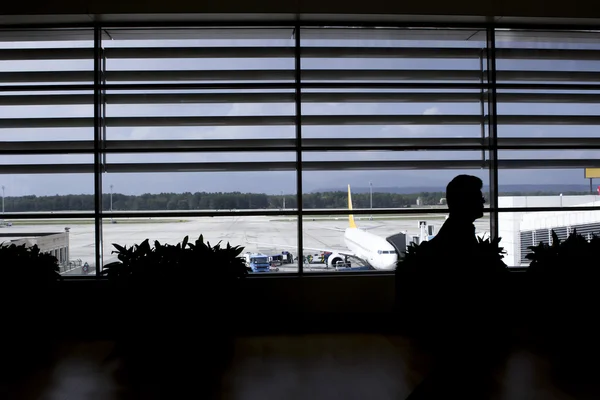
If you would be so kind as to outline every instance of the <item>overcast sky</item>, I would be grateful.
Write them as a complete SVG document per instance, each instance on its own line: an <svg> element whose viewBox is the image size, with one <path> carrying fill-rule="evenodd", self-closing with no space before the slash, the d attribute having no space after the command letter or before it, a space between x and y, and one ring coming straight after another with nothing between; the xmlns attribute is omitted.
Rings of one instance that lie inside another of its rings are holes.
<svg viewBox="0 0 600 400"><path fill-rule="evenodd" d="M276 172L103 174L104 190L130 194L166 192L229 191L280 193L296 193L296 172ZM305 172L303 183L305 192L320 189L343 189L347 183L357 187L367 187L371 181L374 187L443 187L454 175L468 173L479 176L487 184L489 175L487 170L367 171ZM295 126L237 127L140 127L131 128L108 128L107 140L279 138L295 138ZM294 103L284 104L181 104L159 105L107 105L107 117L156 116L194 116L295 115ZM344 138L443 137L481 137L480 126L455 126L380 125L376 126L303 126L303 138ZM481 112L479 103L337 103L333 104L305 103L302 108L303 115L393 115L404 114L477 115ZM257 59L237 60L195 59L173 60L123 60L108 60L107 70L147 70L294 69L294 59ZM5 186L6 196L93 193L93 176L89 174L0 175L0 184ZM301 66L306 69L479 69L479 60L353 59L304 59ZM249 153L191 153L174 154L108 155L107 163L251 161L295 161L295 153ZM304 161L360 160L365 162L383 160L481 160L481 151L465 152L437 151L433 152L338 152L304 153ZM500 184L587 184L581 169L565 170L513 170L500 172ZM0 106L0 118L93 117L93 107L89 105L55 106ZM598 137L597 126L504 126L500 125L499 137ZM498 114L571 115L599 115L599 104L521 104L498 104ZM66 128L62 129L0 129L1 141L64 140L93 140L93 129ZM498 60L497 69L598 71L599 62ZM0 61L0 71L93 70L92 61L38 61ZM93 163L93 155L49 155L45 156L0 156L0 165L15 164L38 164ZM507 159L561 158L566 159L599 159L600 151L550 151L526 152L502 151L499 157ZM108 41L106 46L241 46L258 44L250 41L231 41L140 42ZM354 46L398 46L398 42L320 41L303 45ZM0 47L40 47L39 43L0 43ZM89 46L90 42L48 43L43 46ZM292 46L292 40L268 41L268 46ZM410 46L426 45L436 46L457 44L442 42L414 43ZM479 46L477 42L467 42L468 46ZM557 48L547 44L537 45Z"/></svg>

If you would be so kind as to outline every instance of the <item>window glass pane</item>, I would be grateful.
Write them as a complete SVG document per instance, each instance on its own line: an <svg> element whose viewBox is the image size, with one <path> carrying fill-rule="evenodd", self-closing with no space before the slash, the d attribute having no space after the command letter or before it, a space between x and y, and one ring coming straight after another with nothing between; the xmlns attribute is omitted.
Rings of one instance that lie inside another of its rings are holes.
<svg viewBox="0 0 600 400"><path fill-rule="evenodd" d="M531 196L541 195L558 196L561 192L564 196L571 195L583 195L594 196L598 195L597 187L600 183L593 179L591 187L589 179L585 179L583 168L564 168L546 167L542 168L533 166L528 168L517 168L503 169L499 172L500 194L521 197L529 197L528 202L522 201L513 207L561 207L558 197L549 203L543 199L536 202ZM575 202L582 206L592 202L579 199ZM532 165L536 162L545 160L531 160L527 163ZM579 160L565 160L574 163ZM511 160L506 160L506 164L510 164ZM567 206L567 202L563 202L563 206ZM548 161L552 163L557 161Z"/></svg>
<svg viewBox="0 0 600 400"><path fill-rule="evenodd" d="M598 31L497 30L497 79L500 86L498 93L498 120L499 208L538 208L593 207L599 206L596 174L591 169L599 167L600 145L598 130L600 112L597 85L599 81ZM514 242L514 264L521 265L526 248L521 245L519 236L530 213L517 213L499 214L499 226L503 237Z"/></svg>
<svg viewBox="0 0 600 400"><path fill-rule="evenodd" d="M243 171L251 171L251 164L255 165L254 169L268 171L270 163L280 162L284 166L289 164L289 168L293 170L295 167L295 152L248 152L240 151L238 152L184 152L170 153L164 152L140 153L136 154L132 153L123 153L107 154L107 170L113 170L122 165L126 165L131 166L140 164L147 167L150 164L157 165L157 168L173 166L173 171L181 170L186 171L193 171L195 166L201 171L205 165L223 164L234 170L236 163L243 163L239 169Z"/></svg>
<svg viewBox="0 0 600 400"><path fill-rule="evenodd" d="M500 186L499 208L545 208L600 207L600 198L597 185L590 188L588 184L583 184L584 180L580 170L547 170L541 171L515 170L513 171L501 171L503 175L513 173L512 181L516 181L516 176L522 176L526 182L528 177L536 175L538 179L546 179L537 182L548 182L532 185L528 182L517 184ZM527 266L530 262L523 257L530 252L526 247L539 243L541 236L531 237L532 231L545 228L546 232L550 229L565 229L597 222L598 211L584 211L580 210L537 212L512 211L508 210L499 213L499 229L502 240L506 245L509 254L508 258L514 266ZM557 177L562 177L568 183L570 178L572 183L556 184Z"/></svg>
<svg viewBox="0 0 600 400"><path fill-rule="evenodd" d="M569 163L569 160L577 161L581 162L587 159L595 161L600 158L600 149L596 150L582 148L586 145L585 144L579 145L582 149L572 150L540 150L539 147L547 147L554 144L546 139L537 140L527 147L539 146L538 149L506 150L498 150L498 156L500 160L505 160L509 163L519 160L539 160L540 163L545 162L552 164L552 160L563 160L556 163L558 165L562 162ZM581 179L583 175L580 169L576 171L578 179ZM562 145L566 147L569 144L557 144L557 147ZM577 163L573 161L573 166L576 167ZM580 182L585 184L585 181Z"/></svg>
<svg viewBox="0 0 600 400"><path fill-rule="evenodd" d="M293 138L295 134L294 79L294 59L292 27L247 29L236 28L174 29L108 29L111 40L104 40L106 63L106 83L111 84L137 84L137 89L107 92L107 140L182 139L252 139L285 137ZM279 81L283 86L272 88L262 85ZM161 85L171 85L172 89L160 90Z"/></svg>
<svg viewBox="0 0 600 400"><path fill-rule="evenodd" d="M511 80L518 81L531 81L558 80L571 81L564 72L568 71L593 71L600 58L596 55L600 47L598 43L599 31L528 30L510 29L496 29L497 64L498 74L497 78L499 82ZM577 72L571 77L577 79Z"/></svg>
<svg viewBox="0 0 600 400"><path fill-rule="evenodd" d="M7 151L19 152L52 148L56 152L77 149L91 151L93 147L91 143L82 143L93 139L93 33L92 29L82 30L56 30L3 31L0 37L0 90L0 142ZM89 90L71 89L73 85L89 85ZM63 141L78 141L79 143L60 143ZM42 90L51 85L53 90ZM6 142L11 142L8 148Z"/></svg>
<svg viewBox="0 0 600 400"><path fill-rule="evenodd" d="M305 253L315 255L332 253L334 257L322 266L308 263L306 271L335 271L346 272L355 271L392 270L394 261L412 241L418 243L432 238L443 225L448 214L445 191L447 183L458 174L476 175L482 180L484 197L489 198L488 171L479 169L465 170L445 169L423 165L423 171L415 171L396 161L398 169L390 169L382 166L378 169L373 166L374 162L357 162L361 165L347 170L327 170L327 180L321 171L305 171L303 175L305 193L302 200L305 211L303 227ZM313 209L348 209L348 185L350 185L351 205L354 211L352 219L347 215L310 215ZM487 213L484 217L475 222L477 236L490 236L490 219ZM419 161L409 160L408 164L416 168ZM381 214L377 211L382 208L395 210ZM347 229L355 226L359 229ZM481 162L476 160L474 166ZM468 160L460 162L473 162Z"/></svg>
<svg viewBox="0 0 600 400"><path fill-rule="evenodd" d="M335 162L349 162L362 165L364 170L373 169L382 169L378 162L396 161L395 169L416 169L420 166L419 162L424 161L448 162L465 160L474 161L480 166L484 165L482 150L462 151L445 151L441 148L429 151L411 149L422 147L417 144L416 146L402 146L402 142L391 141L387 142L368 144L364 142L356 142L355 146L359 148L363 146L372 149L388 149L397 144L399 149L407 148L403 151L383 151L379 150L357 151L324 151L304 152L303 159L306 163L303 169L310 170L318 168L327 169L335 169ZM311 141L311 145L322 143L328 143L327 141ZM342 143L342 141L330 141L329 143ZM351 141L347 140L345 145L350 146ZM349 169L360 169L359 165ZM471 144L471 148L478 146Z"/></svg>
<svg viewBox="0 0 600 400"><path fill-rule="evenodd" d="M364 162L316 165L326 170L304 170L303 179L305 209L318 208L348 208L348 186L350 186L354 208L367 209L371 207L375 208L434 208L447 209L445 194L446 186L456 175L465 174L477 176L482 180L484 195L488 192L489 175L487 170L479 168L480 160L457 161L456 163L466 166L472 166L472 169L463 169L439 168L441 164L451 165L451 161L438 161L432 160L423 165L423 170L412 170L402 161L392 161L374 165ZM407 161L408 165L420 166L419 161ZM339 166L349 167L343 171Z"/></svg>
<svg viewBox="0 0 600 400"><path fill-rule="evenodd" d="M238 28L234 27L189 29L173 28L150 28L128 29L107 27L108 40L103 41L107 85L122 85L106 92L106 167L103 177L103 209L110 224L104 231L104 263L111 261L111 243L137 244L147 238L176 244L187 234L192 238L202 234L213 244L221 240L247 247L247 251L258 252L260 243L280 243L292 246L291 252L297 256L297 217L260 216L261 209L271 211L296 208L296 120L293 28L287 27L259 28ZM108 218L111 212L157 212L154 218ZM193 212L222 213L242 210L256 212L257 216L192 216ZM297 262L286 263L279 271L297 271ZM167 212L189 212L190 217L170 218Z"/></svg>
<svg viewBox="0 0 600 400"><path fill-rule="evenodd" d="M59 29L51 30L30 30L37 34L37 38L29 40L24 39L22 32L9 30L4 32L16 33L13 35L0 35L0 50L4 55L0 61L0 69L3 73L0 85L24 85L89 83L93 83L93 33L92 29L70 30L61 30L65 35L54 35ZM78 33L67 38L69 34L74 32Z"/></svg>
<svg viewBox="0 0 600 400"><path fill-rule="evenodd" d="M507 243L510 243L508 257L514 266L529 266L531 261L525 257L532 252L528 247L537 245L541 243L552 244L552 232L556 233L559 240L563 241L574 231L590 240L592 235L600 235L600 211L569 211L541 212L512 212L500 213L500 226L507 238ZM565 202L572 202L574 199L564 199ZM600 207L600 200L595 204Z"/></svg>
<svg viewBox="0 0 600 400"><path fill-rule="evenodd" d="M0 36L0 182L2 193L1 240L30 246L37 245L44 252L49 252L57 258L63 275L95 275L94 218L73 218L67 216L73 212L89 212L94 210L93 143L93 53L93 31L89 29L49 29L45 30L3 30ZM30 214L28 219L12 218L16 214Z"/></svg>
<svg viewBox="0 0 600 400"><path fill-rule="evenodd" d="M302 66L303 206L307 213L316 209L348 209L348 185L351 189L353 209L363 209L353 216L358 230L345 230L353 223L344 215L305 215L303 228L305 252L315 251L309 247L332 250L333 256L323 268L307 264L307 271L331 270L339 263L338 271L367 270L392 270L399 250L386 239L397 234L403 235L403 246L414 240L427 240L443 223L446 215L445 186L455 175L466 173L482 177L484 191L488 191L487 130L485 95L486 77L485 32L465 29L311 28L302 28ZM398 209L397 213L383 215L366 213L371 209ZM489 217L477 228L489 232ZM423 214L413 212L423 208Z"/></svg>
<svg viewBox="0 0 600 400"><path fill-rule="evenodd" d="M410 243L420 243L433 238L442 227L448 214L446 208L440 208L436 212L435 207L430 207L422 213L404 213L399 209L397 213L389 214L354 214L353 219L357 229L347 229L352 226L349 215L309 215L303 217L303 235L305 260L304 270L308 272L350 272L389 271L394 269L398 254L402 254ZM487 238L490 234L490 214L486 213L474 223L476 236Z"/></svg>
<svg viewBox="0 0 600 400"><path fill-rule="evenodd" d="M206 90L196 89L162 91L141 89L136 91L108 91L106 108L107 140L165 140L169 139L186 140L218 139L222 140L241 139L295 138L295 116L294 95L292 89L278 90Z"/></svg>
<svg viewBox="0 0 600 400"><path fill-rule="evenodd" d="M205 242L209 242L211 246L222 245L242 246L244 250L241 255L247 262L252 274L290 273L297 272L297 218L289 216L241 216L232 216L197 217L193 216L175 217L163 216L151 217L104 218L104 264L118 260L112 243L129 247L149 239L150 244L155 247L155 240L162 244L175 245L182 242L186 235L192 243L202 235ZM169 196L163 193L162 197ZM216 198L222 196L209 196Z"/></svg>
<svg viewBox="0 0 600 400"><path fill-rule="evenodd" d="M11 218L9 214L4 214L0 219L0 243L22 245L29 247L37 245L41 252L50 253L56 257L58 261L60 274L66 276L92 276L96 274L95 263L94 219L90 218L75 218L63 217L20 219ZM9 197L5 200L8 207L14 199Z"/></svg>
<svg viewBox="0 0 600 400"><path fill-rule="evenodd" d="M527 247L537 245L542 242L552 244L552 230L556 233L559 239L563 241L575 230L586 237L590 238L592 234L600 235L600 213L596 211L570 211L536 212L500 212L499 220L500 235L507 251L507 265L526 267L532 262L525 257L532 251ZM564 202L575 200L564 198ZM600 206L600 202L596 201L596 206Z"/></svg>
<svg viewBox="0 0 600 400"><path fill-rule="evenodd" d="M259 217L235 217L235 223L239 228L237 235L240 236L240 240L245 249L243 255L246 259L252 274L261 274L268 271L263 262L266 255L270 264L268 273L296 273L298 269L298 220L296 216L278 215ZM215 227L220 227L220 221L215 219ZM215 228L217 232L221 232L224 228Z"/></svg>
<svg viewBox="0 0 600 400"><path fill-rule="evenodd" d="M130 169L136 169L142 172L120 172L103 174L103 210L110 210L110 193L112 193L112 206L114 211L153 211L162 212L166 211L205 210L219 211L258 209L277 209L281 207L283 194L286 198L286 207L295 207L295 172L285 171L272 172L263 170L230 172L193 172L193 168L202 169L204 164L186 164L187 167L176 168L172 163L150 165L151 171L143 171L148 164L132 164ZM127 169L125 164L119 164L115 168ZM189 172L184 168L189 168Z"/></svg>
<svg viewBox="0 0 600 400"><path fill-rule="evenodd" d="M0 183L6 198L5 204L6 212L81 211L93 211L93 156L89 154L72 155L64 154L56 154L54 155L0 155Z"/></svg>
<svg viewBox="0 0 600 400"><path fill-rule="evenodd" d="M482 71L486 63L484 51L485 37L475 31L430 29L302 28L302 85L303 138L394 138L404 141L417 138L476 138L485 135L485 122L482 116L482 93L485 76Z"/></svg>

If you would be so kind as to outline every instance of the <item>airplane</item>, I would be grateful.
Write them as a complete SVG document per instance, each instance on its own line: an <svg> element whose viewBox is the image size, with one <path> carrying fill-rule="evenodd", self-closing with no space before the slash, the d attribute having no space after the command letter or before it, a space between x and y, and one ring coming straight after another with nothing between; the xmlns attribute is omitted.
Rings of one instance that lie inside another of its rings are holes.
<svg viewBox="0 0 600 400"><path fill-rule="evenodd" d="M337 228L327 228L344 232L344 240L347 250L304 247L304 250L331 252L327 260L327 267L333 267L337 269L337 265L345 263L348 257L356 258L376 270L394 270L398 259L398 253L396 249L387 239L367 231L375 227L365 228L358 228L355 222L354 217L351 213L349 216L349 225L345 230ZM251 244L266 245L277 247L281 247L296 248L293 246L252 242L246 241ZM352 211L352 203L350 185L348 185L348 209Z"/></svg>

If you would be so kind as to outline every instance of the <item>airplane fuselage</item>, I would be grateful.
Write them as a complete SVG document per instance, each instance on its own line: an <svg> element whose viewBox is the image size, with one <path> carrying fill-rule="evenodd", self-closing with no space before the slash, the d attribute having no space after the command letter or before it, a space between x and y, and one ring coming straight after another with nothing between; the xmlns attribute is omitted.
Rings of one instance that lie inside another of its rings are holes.
<svg viewBox="0 0 600 400"><path fill-rule="evenodd" d="M395 249L386 239L379 236L358 228L346 228L344 235L344 240L347 248L363 260L367 262L374 268L378 270L394 270L398 259L398 255Z"/></svg>

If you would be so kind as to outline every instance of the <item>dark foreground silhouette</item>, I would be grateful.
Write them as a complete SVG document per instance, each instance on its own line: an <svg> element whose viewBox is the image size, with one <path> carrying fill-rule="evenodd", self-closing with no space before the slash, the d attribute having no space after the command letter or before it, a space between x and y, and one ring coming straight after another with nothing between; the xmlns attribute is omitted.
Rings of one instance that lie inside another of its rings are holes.
<svg viewBox="0 0 600 400"><path fill-rule="evenodd" d="M413 400L458 398L465 399L488 399L492 385L487 380L502 353L503 345L500 330L496 329L500 322L498 297L501 278L506 270L498 244L499 240L480 240L475 234L474 222L483 216L485 200L482 191L482 180L474 176L460 174L447 185L446 196L450 216L433 239L414 248L412 253L399 263L396 276L402 302L409 304L405 310L414 317L408 324L418 326L415 330L433 355L436 361L432 371L407 399Z"/></svg>
<svg viewBox="0 0 600 400"><path fill-rule="evenodd" d="M475 233L474 221L483 216L485 200L482 191L482 182L478 177L467 175L458 175L447 185L446 196L449 212L449 216L436 236L428 242L423 244L427 247L427 251L431 257L438 257L441 264L452 266L453 258L455 263L463 262L472 259L478 243ZM456 257L456 251L460 251L460 257Z"/></svg>

